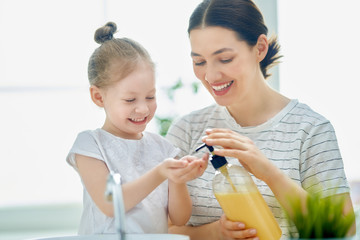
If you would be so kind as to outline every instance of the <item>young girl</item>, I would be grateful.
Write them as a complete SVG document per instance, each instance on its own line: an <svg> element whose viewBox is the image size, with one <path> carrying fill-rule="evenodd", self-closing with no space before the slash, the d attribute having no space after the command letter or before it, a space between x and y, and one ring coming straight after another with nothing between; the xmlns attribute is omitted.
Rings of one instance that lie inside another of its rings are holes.
<svg viewBox="0 0 360 240"><path fill-rule="evenodd" d="M83 202L84 208L78 234L114 233L113 204L105 200L104 196L107 177L110 171L120 173L126 213L127 233L166 233L168 216L173 224L181 225L186 223L190 217L192 205L185 182L194 179L202 174L207 164L207 154L202 159L186 156L179 160L173 158L180 152L167 141L158 135L148 132L143 132L146 126L153 117L156 109L154 65L147 51L139 44L131 39L123 38L112 38L117 29L114 23L110 22L95 32L95 41L101 45L91 56L88 67L88 75L91 86L90 91L92 101L98 106L104 108L107 117L102 128L86 131L79 133L72 148L68 154L67 161L80 175L84 188Z"/></svg>

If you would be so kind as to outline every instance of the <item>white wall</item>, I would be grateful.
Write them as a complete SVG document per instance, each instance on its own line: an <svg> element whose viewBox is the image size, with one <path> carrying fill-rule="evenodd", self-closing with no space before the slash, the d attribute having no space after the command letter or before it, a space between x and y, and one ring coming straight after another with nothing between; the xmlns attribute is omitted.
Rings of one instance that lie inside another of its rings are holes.
<svg viewBox="0 0 360 240"><path fill-rule="evenodd" d="M350 181L360 180L360 158L358 153L360 130L358 126L360 119L360 101L359 86L360 78L358 69L360 65L360 50L359 46L360 34L359 28L360 18L360 0L345 0L341 1L329 0L278 0L279 30L279 39L282 46L283 62L280 66L280 92L292 98L296 98L307 104L330 120L334 126L343 158L347 175Z"/></svg>
<svg viewBox="0 0 360 240"><path fill-rule="evenodd" d="M19 205L50 203L80 202L82 197L80 180L76 173L65 162L66 155L79 131L101 127L104 113L92 104L88 96L87 61L97 44L93 40L94 30L110 20L118 23L119 31L117 37L125 36L136 39L148 49L157 65L157 74L159 93L158 115L181 114L214 102L202 87L198 96L191 95L188 85L196 80L191 68L190 50L186 32L188 17L200 0L184 1L155 0L151 1L142 0L120 1L80 0L76 1L18 0L7 1L1 0L0 5L0 27L1 31L0 46L0 104L1 108L0 129L0 162L0 207ZM298 99L308 104L331 120L337 132L348 176L351 180L358 179L359 159L356 150L359 144L357 137L360 133L356 125L360 120L357 104L359 100L357 88L359 77L356 73L359 62L357 58L360 54L357 44L359 38L356 23L360 22L358 0L343 0L341 6L332 0L279 0L279 33L284 57L280 69L280 90L287 96ZM176 82L180 77L188 86L176 94L175 103L167 101L162 89ZM264 0L258 0L259 6L266 6ZM157 131L154 121L149 130ZM265 12L265 20L274 21Z"/></svg>
<svg viewBox="0 0 360 240"><path fill-rule="evenodd" d="M108 21L117 22L119 32L116 37L129 37L138 41L147 48L157 65L158 103L158 115L162 116L183 114L194 108L206 105L213 100L202 90L199 96L192 96L189 84L196 80L192 70L189 45L186 31L187 21L192 10L200 0L187 0L187 5L180 1L156 0L152 1L142 0L121 1L83 0L74 1L70 0L31 0L1 0L0 5L0 104L1 108L0 127L0 162L0 207L76 202L82 202L82 188L79 177L74 170L65 163L65 158L78 132L103 126L104 113L90 101L88 91L87 68L88 59L97 45L93 39L94 31ZM175 95L176 103L168 102L163 88L173 85L180 77L185 83L185 88ZM191 102L198 101L198 106L183 103L184 93ZM148 130L158 131L154 120Z"/></svg>

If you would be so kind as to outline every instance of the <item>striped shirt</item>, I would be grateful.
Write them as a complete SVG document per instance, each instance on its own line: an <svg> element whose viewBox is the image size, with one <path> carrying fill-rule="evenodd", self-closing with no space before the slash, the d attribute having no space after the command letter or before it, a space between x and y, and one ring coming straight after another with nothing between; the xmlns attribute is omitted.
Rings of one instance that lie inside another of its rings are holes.
<svg viewBox="0 0 360 240"><path fill-rule="evenodd" d="M291 100L288 105L275 116L263 124L252 127L241 127L236 122L225 107L215 104L193 112L176 120L168 131L167 138L177 147L181 150L179 157L187 155L202 156L206 149L198 153L194 150L202 144L201 138L206 135L205 130L211 128L227 128L250 138L268 159L294 181L305 189L313 191L323 191L324 195L349 192L349 188L345 174L342 160L333 126L326 118L310 109L307 105L300 103L296 100ZM217 221L223 213L212 191L212 181L214 174L214 168L209 164L204 174L200 177L187 183L193 203L192 215L188 224L195 226ZM269 187L262 181L252 176L260 192L273 213L282 230L284 240L288 235L289 225L285 213ZM230 164L240 164L237 160L227 157Z"/></svg>

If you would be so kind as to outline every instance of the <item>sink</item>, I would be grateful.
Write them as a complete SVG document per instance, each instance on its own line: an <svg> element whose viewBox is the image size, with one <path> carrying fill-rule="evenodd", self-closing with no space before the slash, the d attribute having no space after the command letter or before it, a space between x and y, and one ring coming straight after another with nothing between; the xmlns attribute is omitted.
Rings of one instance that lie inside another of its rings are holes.
<svg viewBox="0 0 360 240"><path fill-rule="evenodd" d="M126 240L190 240L189 236L174 234L126 234ZM90 235L68 236L59 237L45 238L39 238L27 239L30 240L118 240L120 239L119 235L115 234L105 234L101 235Z"/></svg>
<svg viewBox="0 0 360 240"><path fill-rule="evenodd" d="M107 184L107 188L105 194L106 198L111 200L114 205L115 225L117 233L111 234L99 234L89 235L67 236L58 237L42 238L33 238L27 240L191 240L187 235L172 234L126 234L125 221L125 210L121 188L120 179L120 174L116 173L110 173L108 177Z"/></svg>

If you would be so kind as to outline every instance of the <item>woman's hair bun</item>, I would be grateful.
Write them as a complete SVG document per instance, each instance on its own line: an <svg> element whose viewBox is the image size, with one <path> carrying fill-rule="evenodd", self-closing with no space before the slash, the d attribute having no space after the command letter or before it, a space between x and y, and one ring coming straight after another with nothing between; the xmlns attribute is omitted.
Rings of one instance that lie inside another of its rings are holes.
<svg viewBox="0 0 360 240"><path fill-rule="evenodd" d="M113 34L116 32L117 28L116 24L112 22L108 22L107 24L100 28L96 30L94 38L96 43L102 44L106 41L113 39Z"/></svg>

